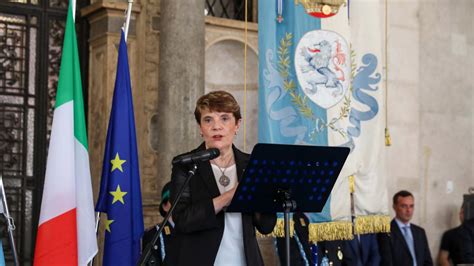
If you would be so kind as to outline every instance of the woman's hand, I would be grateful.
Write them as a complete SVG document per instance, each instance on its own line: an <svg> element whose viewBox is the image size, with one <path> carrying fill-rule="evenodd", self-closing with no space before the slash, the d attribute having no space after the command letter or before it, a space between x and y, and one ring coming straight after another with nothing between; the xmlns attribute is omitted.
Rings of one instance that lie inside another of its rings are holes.
<svg viewBox="0 0 474 266"><path fill-rule="evenodd" d="M215 214L219 213L223 208L227 207L231 203L232 199L235 194L238 184L236 184L232 189L228 191L213 199L214 208L215 210Z"/></svg>

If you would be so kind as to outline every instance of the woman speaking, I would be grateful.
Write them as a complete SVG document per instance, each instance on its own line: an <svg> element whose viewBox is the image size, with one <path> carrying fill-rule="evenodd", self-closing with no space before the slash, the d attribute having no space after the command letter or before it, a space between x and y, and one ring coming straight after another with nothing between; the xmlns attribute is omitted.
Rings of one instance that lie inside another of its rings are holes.
<svg viewBox="0 0 474 266"><path fill-rule="evenodd" d="M197 102L194 114L203 140L202 144L196 149L188 153L193 153L216 147L220 152L220 156L208 162L198 162L196 174L191 178L184 192L173 213L173 219L175 223L175 243L174 250L167 260L170 265L247 265L251 266L264 265L257 243L255 229L264 234L270 233L274 228L276 221L276 214L263 214L229 213L224 210L230 203L236 190L237 186L249 159L249 155L240 151L234 146L233 142L241 123L241 117L240 108L234 97L229 93L222 91L216 91L202 96ZM190 165L176 164L172 170L172 179L171 198L175 199L187 176Z"/></svg>

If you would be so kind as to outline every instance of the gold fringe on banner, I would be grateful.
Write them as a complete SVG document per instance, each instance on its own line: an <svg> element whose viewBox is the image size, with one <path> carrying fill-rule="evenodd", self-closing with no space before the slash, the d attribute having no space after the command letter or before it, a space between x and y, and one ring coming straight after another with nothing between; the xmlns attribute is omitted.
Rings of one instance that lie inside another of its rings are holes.
<svg viewBox="0 0 474 266"><path fill-rule="evenodd" d="M391 137L389 131L389 129L387 128L385 128L385 146L391 146L392 140L391 142Z"/></svg>
<svg viewBox="0 0 474 266"><path fill-rule="evenodd" d="M278 218L276 224L272 233L271 234L265 235L262 234L257 231L257 236L260 237L266 237L270 236L277 237L285 237L284 224L284 219L280 218ZM294 222L291 217L290 220L290 237L293 237L294 231Z"/></svg>
<svg viewBox="0 0 474 266"><path fill-rule="evenodd" d="M309 224L309 241L314 242L326 241L339 240L349 240L353 239L353 227L351 221L333 221L335 222L313 223Z"/></svg>
<svg viewBox="0 0 474 266"><path fill-rule="evenodd" d="M370 216L359 216L355 218L354 224L354 228L355 234L381 233L381 232L390 233L390 226L391 218L386 215L372 215Z"/></svg>

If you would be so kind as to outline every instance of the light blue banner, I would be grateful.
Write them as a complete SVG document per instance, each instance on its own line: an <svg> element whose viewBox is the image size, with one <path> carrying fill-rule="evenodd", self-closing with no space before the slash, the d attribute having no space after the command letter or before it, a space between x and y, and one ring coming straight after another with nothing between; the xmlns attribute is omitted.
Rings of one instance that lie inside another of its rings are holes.
<svg viewBox="0 0 474 266"><path fill-rule="evenodd" d="M295 5L295 1L282 1L281 9L278 8L278 1L268 1L259 1L259 131L259 143L298 144L328 146L327 128L320 125L327 120L326 110L320 107L307 98L299 86L294 66L294 61L296 46L301 38L309 31L321 29L320 19L308 15L301 4ZM311 222L331 221L330 206L330 197L321 213L308 215ZM276 18L281 10L283 20L279 23Z"/></svg>

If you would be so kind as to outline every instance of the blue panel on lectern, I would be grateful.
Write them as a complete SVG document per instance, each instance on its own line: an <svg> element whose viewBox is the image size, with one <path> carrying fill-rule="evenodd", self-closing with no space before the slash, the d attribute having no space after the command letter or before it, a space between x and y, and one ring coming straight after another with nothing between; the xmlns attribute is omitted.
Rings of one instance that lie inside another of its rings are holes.
<svg viewBox="0 0 474 266"><path fill-rule="evenodd" d="M293 145L271 144L257 144L254 148L247 166L235 195L227 211L232 212L282 212L283 208L278 200L277 190L282 189L291 191L292 199L296 201L297 207L295 211L304 212L320 212L329 196L339 174L349 153L349 148L339 147L328 147Z"/></svg>

